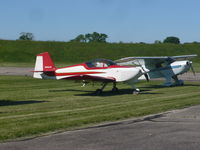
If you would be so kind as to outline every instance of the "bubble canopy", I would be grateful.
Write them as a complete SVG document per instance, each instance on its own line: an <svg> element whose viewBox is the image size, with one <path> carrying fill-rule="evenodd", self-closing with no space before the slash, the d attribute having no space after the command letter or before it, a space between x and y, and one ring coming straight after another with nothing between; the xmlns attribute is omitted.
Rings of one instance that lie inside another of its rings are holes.
<svg viewBox="0 0 200 150"><path fill-rule="evenodd" d="M108 67L114 65L116 65L116 63L111 60L105 59L96 59L86 62L86 64L89 68L100 67Z"/></svg>

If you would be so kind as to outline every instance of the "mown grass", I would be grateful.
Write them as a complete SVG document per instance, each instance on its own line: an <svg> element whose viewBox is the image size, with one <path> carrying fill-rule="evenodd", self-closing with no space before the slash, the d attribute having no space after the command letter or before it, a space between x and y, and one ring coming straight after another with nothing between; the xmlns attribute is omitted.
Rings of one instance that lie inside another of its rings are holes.
<svg viewBox="0 0 200 150"><path fill-rule="evenodd" d="M94 92L101 84L89 85L85 87L81 87L81 84L68 81L40 80L29 77L11 76L0 76L0 141L3 141L23 137L34 136L56 131L72 130L73 129L90 126L98 123L123 119L151 114L198 104L200 104L199 95L200 97L200 84L187 83L186 86L180 87L164 88L159 86L160 81L152 81L149 83L143 82L139 82L138 85L143 91L140 95L132 95L129 87L125 84L119 84L118 87L120 89L119 93L114 93L110 92L111 86L110 84L102 95L95 95Z"/></svg>

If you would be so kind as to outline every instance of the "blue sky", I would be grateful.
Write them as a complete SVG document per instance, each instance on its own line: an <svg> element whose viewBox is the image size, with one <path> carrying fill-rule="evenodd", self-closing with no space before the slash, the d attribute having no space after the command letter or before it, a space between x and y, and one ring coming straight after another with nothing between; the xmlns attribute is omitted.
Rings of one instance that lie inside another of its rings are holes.
<svg viewBox="0 0 200 150"><path fill-rule="evenodd" d="M77 35L82 34L90 33L95 31L100 33L104 33L109 36L108 41L111 42L117 42L121 41L126 42L143 42L152 43L156 40L162 40L168 36L175 36L179 37L182 43L187 42L200 41L200 0L0 0L0 39L10 39L14 40L18 38L20 32L30 32L34 34L36 40L43 40L68 41L76 37Z"/></svg>

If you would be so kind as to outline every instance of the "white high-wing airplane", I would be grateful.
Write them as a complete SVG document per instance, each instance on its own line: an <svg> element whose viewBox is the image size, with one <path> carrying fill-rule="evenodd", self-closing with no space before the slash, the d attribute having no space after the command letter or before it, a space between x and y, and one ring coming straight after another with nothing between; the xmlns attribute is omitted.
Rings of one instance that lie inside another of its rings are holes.
<svg viewBox="0 0 200 150"><path fill-rule="evenodd" d="M56 68L48 52L43 52L45 53L38 54L36 58L35 68L33 72L34 72L33 76L34 78L47 79L53 79L62 80L66 79L71 80L80 80L84 82L91 81L98 81L103 83L103 86L99 89L96 90L96 93L100 94L107 84L107 83L111 82L113 83L113 87L112 91L118 91L116 84L118 82L124 82L132 86L133 90L134 91L132 92L137 94L139 91L134 85L135 83L141 75L145 74L146 73L142 71L140 67L130 66L124 66L118 65L114 62L110 60L104 59L97 59L80 64L65 67L61 68Z"/></svg>
<svg viewBox="0 0 200 150"><path fill-rule="evenodd" d="M164 84L165 86L184 85L184 83L183 81L178 79L178 75L182 74L186 72L191 68L194 75L195 75L195 72L192 66L192 61L188 60L198 55L194 54L192 55L172 56L151 57L128 57L120 59L115 61L118 65L134 65L138 66L142 71L144 74L138 79L144 79L144 77L148 79L159 78L165 78L165 80L166 80ZM173 82L172 83L172 78L175 81Z"/></svg>

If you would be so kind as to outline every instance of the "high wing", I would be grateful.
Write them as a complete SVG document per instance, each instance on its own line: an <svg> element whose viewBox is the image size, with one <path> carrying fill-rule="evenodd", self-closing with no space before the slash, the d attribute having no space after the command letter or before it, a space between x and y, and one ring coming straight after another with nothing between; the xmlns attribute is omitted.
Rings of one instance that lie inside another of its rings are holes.
<svg viewBox="0 0 200 150"><path fill-rule="evenodd" d="M199 55L195 54L191 54L193 55L186 55L176 56L172 56L173 59L178 60L183 60L190 59Z"/></svg>
<svg viewBox="0 0 200 150"><path fill-rule="evenodd" d="M177 60L184 60L192 58L198 56L195 54L191 55L187 55L175 56L166 56L150 57L130 57L122 58L118 60L114 61L118 64L123 65L136 65L146 67L144 68L151 70L149 69L153 69L158 68L162 66L162 64L166 64L167 65Z"/></svg>

